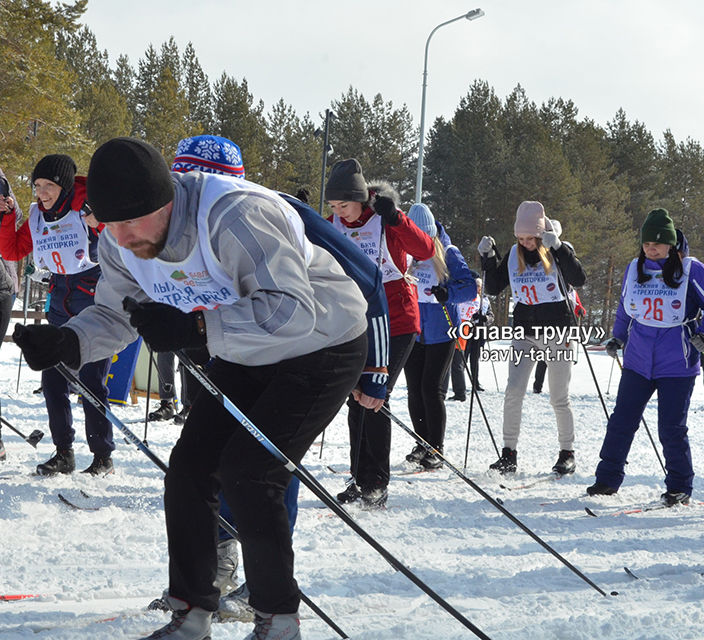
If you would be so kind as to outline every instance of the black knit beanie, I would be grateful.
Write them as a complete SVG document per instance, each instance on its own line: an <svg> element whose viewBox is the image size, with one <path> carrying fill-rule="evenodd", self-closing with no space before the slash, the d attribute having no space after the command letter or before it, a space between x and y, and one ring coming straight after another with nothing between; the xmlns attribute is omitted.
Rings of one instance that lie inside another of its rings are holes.
<svg viewBox="0 0 704 640"><path fill-rule="evenodd" d="M673 245L674 247L677 243L676 232L673 221L666 209L659 208L651 210L641 228L641 244L647 242L652 242Z"/></svg>
<svg viewBox="0 0 704 640"><path fill-rule="evenodd" d="M336 162L332 168L325 189L325 200L329 201L334 200L360 202L366 202L369 198L369 194L366 181L363 175L360 163L353 158Z"/></svg>
<svg viewBox="0 0 704 640"><path fill-rule="evenodd" d="M97 219L101 222L123 221L141 217L156 211L170 202L174 196L174 189L169 169L162 155L153 146L139 139L127 137L118 137L110 140L97 149L92 156L87 177L87 199Z"/></svg>
<svg viewBox="0 0 704 640"><path fill-rule="evenodd" d="M49 180L60 186L67 193L73 189L77 168L75 162L70 156L62 154L51 154L43 157L36 165L31 176L31 181L33 185L36 179L41 178Z"/></svg>

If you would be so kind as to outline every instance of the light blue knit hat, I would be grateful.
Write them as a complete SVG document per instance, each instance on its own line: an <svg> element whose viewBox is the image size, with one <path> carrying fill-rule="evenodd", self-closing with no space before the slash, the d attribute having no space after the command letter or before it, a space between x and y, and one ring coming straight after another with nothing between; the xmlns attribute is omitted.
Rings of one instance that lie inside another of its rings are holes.
<svg viewBox="0 0 704 640"><path fill-rule="evenodd" d="M417 226L429 236L433 239L437 234L437 229L434 216L428 207L425 204L417 203L412 205L407 215Z"/></svg>

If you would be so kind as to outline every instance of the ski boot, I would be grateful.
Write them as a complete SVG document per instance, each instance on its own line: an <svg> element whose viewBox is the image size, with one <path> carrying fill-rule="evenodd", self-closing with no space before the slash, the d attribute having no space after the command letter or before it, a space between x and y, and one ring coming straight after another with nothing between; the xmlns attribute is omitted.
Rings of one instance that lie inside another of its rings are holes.
<svg viewBox="0 0 704 640"><path fill-rule="evenodd" d="M502 450L501 456L496 462L491 464L489 468L493 470L497 470L501 474L514 473L517 468L517 451L504 446Z"/></svg>
<svg viewBox="0 0 704 640"><path fill-rule="evenodd" d="M57 449L55 455L46 462L38 465L35 472L39 475L54 475L60 473L67 474L72 473L75 469L75 461L74 452L72 448L66 449Z"/></svg>

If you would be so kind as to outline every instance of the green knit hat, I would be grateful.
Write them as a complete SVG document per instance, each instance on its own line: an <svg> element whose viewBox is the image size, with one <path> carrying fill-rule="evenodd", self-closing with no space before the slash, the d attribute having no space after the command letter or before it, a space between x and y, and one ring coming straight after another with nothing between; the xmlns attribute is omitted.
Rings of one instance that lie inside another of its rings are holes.
<svg viewBox="0 0 704 640"><path fill-rule="evenodd" d="M654 242L676 246L677 242L676 230L672 219L666 209L659 208L651 210L641 228L641 244L647 242Z"/></svg>

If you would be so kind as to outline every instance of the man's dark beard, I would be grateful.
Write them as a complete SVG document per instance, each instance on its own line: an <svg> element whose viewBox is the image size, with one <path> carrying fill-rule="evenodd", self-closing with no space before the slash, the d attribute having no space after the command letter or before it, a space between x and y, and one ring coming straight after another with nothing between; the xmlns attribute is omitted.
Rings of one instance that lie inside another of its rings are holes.
<svg viewBox="0 0 704 640"><path fill-rule="evenodd" d="M164 248L166 241L166 233L157 243L145 241L140 242L135 245L128 246L127 248L135 254L138 258L147 260L155 258Z"/></svg>

